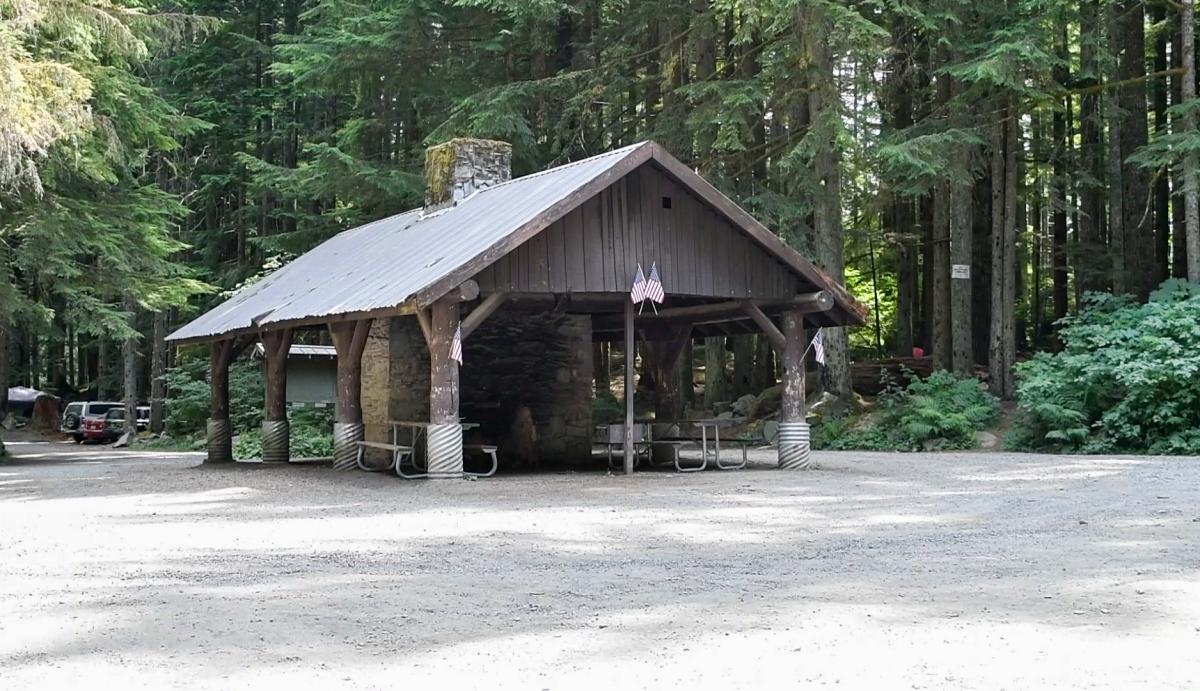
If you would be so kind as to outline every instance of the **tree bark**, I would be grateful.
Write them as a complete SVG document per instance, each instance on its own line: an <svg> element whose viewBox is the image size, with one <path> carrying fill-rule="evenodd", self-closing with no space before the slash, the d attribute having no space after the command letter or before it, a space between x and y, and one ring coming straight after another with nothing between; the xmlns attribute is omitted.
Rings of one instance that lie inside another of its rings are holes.
<svg viewBox="0 0 1200 691"><path fill-rule="evenodd" d="M287 383L287 362L292 339L292 329L284 329L277 331L270 331L263 334L261 339L264 349L264 392L265 396L264 421L287 421L286 387Z"/></svg>
<svg viewBox="0 0 1200 691"><path fill-rule="evenodd" d="M1130 292L1125 245L1126 238L1125 221L1121 131L1124 124L1117 98L1115 94L1108 97L1107 115L1109 126L1108 151L1108 234L1111 259L1111 286L1116 295ZM1108 81L1116 83L1121 79L1118 67L1116 43L1123 28L1123 23L1120 19L1120 11L1116 4L1109 4L1106 8L1109 50L1109 70Z"/></svg>
<svg viewBox="0 0 1200 691"><path fill-rule="evenodd" d="M1127 290L1144 301L1154 286L1155 246L1149 212L1151 208L1148 176L1136 164L1124 160L1146 145L1148 140L1148 119L1145 76L1146 72L1145 47L1145 0L1123 0L1120 9L1122 16L1121 36L1124 44L1118 64L1118 75L1123 85L1117 92L1122 118L1120 130L1120 141L1122 176L1124 248Z"/></svg>
<svg viewBox="0 0 1200 691"><path fill-rule="evenodd" d="M1078 183L1082 205L1079 221L1079 254L1076 271L1076 280L1082 292L1105 291L1109 285L1110 271L1102 228L1104 213L1104 200L1099 181L1104 180L1103 117L1100 95L1093 89L1085 89L1080 98L1080 148L1083 168L1086 174ZM1098 46L1100 21L1099 0L1082 0L1080 7L1080 84L1084 87L1094 87L1100 82L1101 74Z"/></svg>
<svg viewBox="0 0 1200 691"><path fill-rule="evenodd" d="M336 378L337 400L336 420L342 423L362 423L361 390L361 361L372 319L330 323L328 327L337 357L337 369Z"/></svg>
<svg viewBox="0 0 1200 691"><path fill-rule="evenodd" d="M752 380L754 349L754 338L749 335L737 335L729 338L732 345L733 359L732 381L730 388L730 397L735 398L752 393Z"/></svg>
<svg viewBox="0 0 1200 691"><path fill-rule="evenodd" d="M1014 107L1007 105L1000 110L1001 118L993 125L991 163L992 203L992 265L989 361L990 388L993 394L1002 399L1011 398L1013 383L1012 365L1015 353L1015 318L1013 314L1015 303L1016 182L1017 115Z"/></svg>
<svg viewBox="0 0 1200 691"><path fill-rule="evenodd" d="M154 314L153 329L153 338L151 362L150 403L151 407L149 425L150 432L157 434L161 433L165 426L166 372L167 350L165 339L167 334L169 310L163 309Z"/></svg>
<svg viewBox="0 0 1200 691"><path fill-rule="evenodd" d="M126 433L136 436L137 405L138 393L138 367L137 338L135 334L124 339L122 348L124 383L123 388L123 397ZM131 329L136 329L137 305L132 299L125 299L125 308L129 315L129 325Z"/></svg>
<svg viewBox="0 0 1200 691"><path fill-rule="evenodd" d="M10 384L9 331L8 326L4 324L0 323L0 419L2 421L8 409L8 391Z"/></svg>
<svg viewBox="0 0 1200 691"><path fill-rule="evenodd" d="M1198 187L1200 180L1200 157L1193 151L1186 156L1183 167L1185 182L1184 193L1187 276L1189 281L1200 282L1200 191ZM1181 94L1184 104L1196 98L1196 78L1194 20L1194 0L1182 0L1181 24L1183 73ZM1197 126L1194 111L1189 111L1183 122L1184 131L1195 133Z"/></svg>
<svg viewBox="0 0 1200 691"><path fill-rule="evenodd" d="M1067 315L1069 300L1069 271L1067 255L1068 227L1067 215L1069 203L1068 190L1067 163L1070 157L1070 142L1067 136L1067 112L1065 108L1053 112L1051 129L1052 145L1052 212L1051 216L1052 234L1051 250L1052 268L1052 301L1055 321ZM1057 57L1064 63L1055 69L1055 81L1061 85L1068 85L1070 78L1069 57L1066 30L1064 25L1059 31L1056 43ZM1035 323L1036 333L1041 333L1042 323ZM1040 257L1035 255L1034 261L1040 263Z"/></svg>
<svg viewBox="0 0 1200 691"><path fill-rule="evenodd" d="M838 143L840 93L835 77L829 37L833 31L832 23L822 7L813 5L800 8L804 48L809 61L810 74L808 99L811 122L810 136L814 138L814 172L819 188L813 201L813 224L816 263L839 283L844 281L840 153ZM852 395L847 334L843 328L832 328L825 331L826 366L823 370L825 389L838 397L848 398Z"/></svg>
<svg viewBox="0 0 1200 691"><path fill-rule="evenodd" d="M726 373L726 350L724 337L707 337L705 341L705 373L704 404L706 409L713 410L718 402L728 401L729 397Z"/></svg>
<svg viewBox="0 0 1200 691"><path fill-rule="evenodd" d="M951 186L950 233L950 262L954 268L965 267L965 275L951 275L950 282L951 300L952 372L964 376L973 374L974 356L971 325L972 283L970 272L973 248L973 227L972 208L974 191L970 171L974 148L965 144L960 146L958 163L954 168L961 171L962 181Z"/></svg>

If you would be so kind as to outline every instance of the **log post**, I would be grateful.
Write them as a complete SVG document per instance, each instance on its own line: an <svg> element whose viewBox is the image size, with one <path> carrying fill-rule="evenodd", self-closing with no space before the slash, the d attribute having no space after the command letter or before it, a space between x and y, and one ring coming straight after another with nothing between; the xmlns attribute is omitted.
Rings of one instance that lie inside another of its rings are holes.
<svg viewBox="0 0 1200 691"><path fill-rule="evenodd" d="M459 365L450 355L455 334L460 328L459 300L443 298L433 303L429 320L431 377L430 384L430 425L427 436L427 471L430 478L461 478L463 471L463 437L459 414Z"/></svg>
<svg viewBox="0 0 1200 691"><path fill-rule="evenodd" d="M267 462L287 462L290 458L290 430L287 414L286 394L287 372L287 364L292 338L292 329L285 329L263 333L261 340L264 348L264 380L265 396L264 417L262 425L262 461Z"/></svg>
<svg viewBox="0 0 1200 691"><path fill-rule="evenodd" d="M783 382L778 443L778 460L780 469L797 470L814 468L810 455L809 431L805 413L805 378L804 359L806 344L803 314L797 310L783 313L782 328L784 343L782 354Z"/></svg>
<svg viewBox="0 0 1200 691"><path fill-rule="evenodd" d="M205 463L233 462L232 441L232 430L229 417L229 368L232 362L246 345L245 341L233 339L217 340L211 344L210 365L210 414L207 423L207 455Z"/></svg>
<svg viewBox="0 0 1200 691"><path fill-rule="evenodd" d="M625 475L632 475L634 468L634 445L633 427L635 415L634 404L635 389L634 384L635 356L635 321L634 306L632 300L626 299L624 310L625 371L624 382L625 415L624 436L624 452L623 467Z"/></svg>
<svg viewBox="0 0 1200 691"><path fill-rule="evenodd" d="M361 361L372 319L358 320L332 323L328 325L337 356L336 390L337 396L336 419L334 425L334 470L352 470L356 467L357 443L364 440L361 399Z"/></svg>

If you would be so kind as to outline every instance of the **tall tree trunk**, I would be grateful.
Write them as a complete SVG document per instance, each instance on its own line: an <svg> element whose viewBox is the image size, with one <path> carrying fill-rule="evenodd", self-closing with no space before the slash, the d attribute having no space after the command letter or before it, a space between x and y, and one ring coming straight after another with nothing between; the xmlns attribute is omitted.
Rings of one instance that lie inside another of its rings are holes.
<svg viewBox="0 0 1200 691"><path fill-rule="evenodd" d="M1185 158L1183 169L1185 181L1184 192L1186 246L1187 256L1187 276L1189 281L1200 282L1200 191L1197 186L1200 182L1200 157L1193 149ZM1183 73L1181 96L1184 103L1194 100L1196 96L1196 74L1194 24L1194 0L1182 0L1181 24ZM1197 126L1194 111L1188 111L1184 118L1184 131L1195 133Z"/></svg>
<svg viewBox="0 0 1200 691"><path fill-rule="evenodd" d="M933 192L933 201L932 254L933 262L932 340L931 345L935 368L949 370L953 367L953 347L951 317L952 312L951 273L952 200L955 185L948 181L938 181ZM952 97L953 85L950 76L943 74L937 77L937 102L940 109L948 108ZM943 50L940 54L942 64L949 62L947 53Z"/></svg>
<svg viewBox="0 0 1200 691"><path fill-rule="evenodd" d="M1181 165L1170 168L1169 172L1171 192L1172 244L1171 276L1177 278L1187 278L1187 231L1184 188L1186 176ZM1173 106L1182 103L1183 62L1182 55L1182 20L1176 24L1171 46L1171 68L1177 72L1171 75L1170 104ZM1171 115L1170 126L1172 132L1181 132L1186 124L1180 115Z"/></svg>
<svg viewBox="0 0 1200 691"><path fill-rule="evenodd" d="M1067 136L1067 112L1064 105L1064 109L1054 111L1052 118L1052 181L1053 197L1051 257L1052 261L1052 298L1055 320L1067 316L1069 297L1067 254L1068 226L1067 215L1069 203L1067 169L1067 163L1070 157L1070 142ZM1055 71L1055 81L1064 87L1070 80L1069 56L1067 42L1067 27L1063 26L1058 34L1056 44L1056 55L1063 63ZM1034 327L1039 334L1042 326L1038 322ZM1034 261L1040 263L1040 257L1035 256Z"/></svg>
<svg viewBox="0 0 1200 691"><path fill-rule="evenodd" d="M895 350L898 356L910 356L914 343L914 331L918 309L918 289L916 220L912 200L901 196L893 190L889 190L886 197L888 206L884 214L885 238L891 238L897 249L897 278ZM895 12L892 17L891 40L893 49L889 61L889 69L884 86L885 126L890 132L902 132L913 125L913 95L916 85L911 64L914 59L913 46L915 34L911 21L900 12Z"/></svg>
<svg viewBox="0 0 1200 691"><path fill-rule="evenodd" d="M1008 311L1010 294L1015 294L1013 283L1015 276L1009 271L1014 263L1012 256L1015 237L1015 214L1015 199L1010 203L1010 178L1015 189L1015 153L1010 149L1016 144L1012 140L1009 119L1014 116L1011 107L1000 108L999 120L992 125L992 135L990 164L992 192L992 266L989 355L990 388L993 394L1001 398L1008 398L1011 391L1012 374L1009 365L1009 341L1014 335L1012 316Z"/></svg>
<svg viewBox="0 0 1200 691"><path fill-rule="evenodd" d="M841 212L841 174L837 132L840 127L839 109L840 95L835 79L829 37L833 31L832 24L821 6L808 6L800 9L805 51L809 61L809 109L812 125L810 135L815 137L814 171L819 188L814 203L814 234L816 241L816 261L835 281L844 282L843 235ZM840 397L847 398L852 394L847 334L843 328L827 329L825 337L826 365L824 370L826 390Z"/></svg>
<svg viewBox="0 0 1200 691"><path fill-rule="evenodd" d="M1101 67L1099 59L1100 24L1099 0L1082 0L1080 6L1080 65L1079 83L1086 88L1080 97L1080 150L1084 174L1078 182L1082 204L1079 222L1079 253L1076 271L1076 280L1082 292L1097 292L1106 290L1109 286L1110 270L1102 229L1104 210L1103 194L1099 181L1104 180L1103 119L1100 94L1093 89L1101 81Z"/></svg>
<svg viewBox="0 0 1200 691"><path fill-rule="evenodd" d="M704 401L705 408L713 410L718 402L729 401L729 393L725 368L726 350L724 337L707 337L705 341L705 378Z"/></svg>
<svg viewBox="0 0 1200 691"><path fill-rule="evenodd" d="M1114 94L1108 97L1107 117L1109 125L1108 148L1108 233L1112 266L1112 288L1114 293L1121 294L1131 292L1127 266L1124 197L1122 154L1122 138L1121 133L1124 123L1118 97ZM1108 29L1109 67L1109 82L1120 82L1120 72L1117 66L1117 43L1124 27L1119 8L1113 3L1106 7L1106 25Z"/></svg>
<svg viewBox="0 0 1200 691"><path fill-rule="evenodd" d="M167 333L169 310L164 308L155 313L153 324L153 337L151 363L150 398L150 409L149 431L155 434L161 433L164 428L166 389L165 375L166 371L167 351L165 340Z"/></svg>
<svg viewBox="0 0 1200 691"><path fill-rule="evenodd" d="M1153 281L1156 285L1170 276L1171 229L1170 218L1170 182L1166 171L1160 171L1155 175L1153 191L1153 217L1155 256ZM1163 76L1152 81L1152 101L1155 138L1167 135L1169 131L1167 111L1168 107L1169 83L1167 78ZM1168 68L1167 48L1170 31L1161 30L1156 33L1154 44L1153 73L1163 75ZM1151 25L1165 24L1169 26L1165 5L1149 5Z"/></svg>
<svg viewBox="0 0 1200 691"><path fill-rule="evenodd" d="M138 368L137 338L135 334L124 339L122 350L124 377L123 396L125 423L125 431L136 436L136 429L139 375ZM129 315L129 327L136 330L137 314L137 305L130 297L125 300L125 308Z"/></svg>
<svg viewBox="0 0 1200 691"><path fill-rule="evenodd" d="M730 337L733 354L733 370L730 391L731 397L736 398L753 392L752 380L754 353L754 337L749 335L739 335Z"/></svg>
<svg viewBox="0 0 1200 691"><path fill-rule="evenodd" d="M964 144L959 147L956 169L960 170L961 181L950 186L951 197L950 222L951 303L950 307L953 355L951 364L953 372L964 376L972 374L974 363L974 355L971 326L972 282L970 270L972 263L973 239L973 220L972 216L973 188L971 170L974 147Z"/></svg>
<svg viewBox="0 0 1200 691"><path fill-rule="evenodd" d="M1145 49L1145 11L1144 0L1124 0L1121 4L1123 49L1118 64L1118 74L1123 86L1117 91L1118 101L1122 114L1119 140L1120 144L1122 175L1124 250L1127 290L1143 300L1147 298L1154 285L1155 246L1149 212L1151 207L1147 174L1134 163L1124 161L1127 157L1146 145L1148 138L1148 120L1145 77L1146 72Z"/></svg>
<svg viewBox="0 0 1200 691"><path fill-rule="evenodd" d="M0 420L3 420L8 408L8 391L10 384L9 333L8 327L0 322Z"/></svg>

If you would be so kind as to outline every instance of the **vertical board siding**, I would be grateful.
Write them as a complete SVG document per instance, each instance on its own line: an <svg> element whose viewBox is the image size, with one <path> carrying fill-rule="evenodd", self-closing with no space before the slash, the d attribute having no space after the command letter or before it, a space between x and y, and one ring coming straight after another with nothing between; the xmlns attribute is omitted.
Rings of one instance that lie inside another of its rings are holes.
<svg viewBox="0 0 1200 691"><path fill-rule="evenodd" d="M475 277L484 292L627 292L639 262L647 273L657 260L667 294L703 297L784 299L800 291L800 281L789 269L743 234L740 230L649 163L610 186L483 271ZM673 208L663 209L662 198L670 197Z"/></svg>

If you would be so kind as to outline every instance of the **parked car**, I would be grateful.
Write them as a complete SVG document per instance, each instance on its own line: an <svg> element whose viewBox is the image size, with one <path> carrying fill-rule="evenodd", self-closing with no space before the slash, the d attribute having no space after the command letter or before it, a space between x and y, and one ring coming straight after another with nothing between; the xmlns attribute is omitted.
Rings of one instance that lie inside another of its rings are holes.
<svg viewBox="0 0 1200 691"><path fill-rule="evenodd" d="M112 409L121 408L123 404L118 402L104 401L90 401L88 402L74 402L67 405L62 416L61 432L68 434L78 443L84 441L83 424L85 420L97 417L101 418Z"/></svg>
<svg viewBox="0 0 1200 691"><path fill-rule="evenodd" d="M115 402L76 402L68 405L63 414L61 431L71 435L75 442L80 443L86 439L116 440L124 430L124 414L123 403ZM137 431L143 431L149 427L150 406L137 406ZM122 430L115 435L111 435L104 431L114 419ZM120 412L119 417L111 418L105 423L106 416L114 410ZM86 424L90 420L100 420L102 424L92 424L89 429Z"/></svg>

